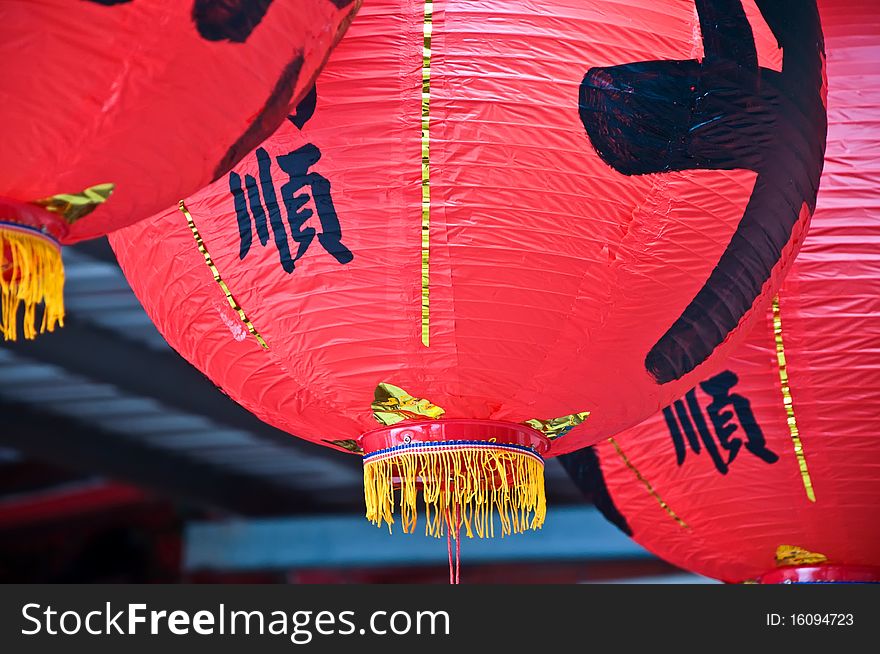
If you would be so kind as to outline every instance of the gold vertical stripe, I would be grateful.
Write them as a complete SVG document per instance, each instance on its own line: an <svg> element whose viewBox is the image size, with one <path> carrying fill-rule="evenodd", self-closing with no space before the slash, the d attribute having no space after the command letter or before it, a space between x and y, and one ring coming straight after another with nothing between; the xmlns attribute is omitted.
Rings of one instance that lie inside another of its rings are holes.
<svg viewBox="0 0 880 654"><path fill-rule="evenodd" d="M664 511L683 528L688 529L688 525L680 518L658 494L648 480L644 478L635 466L631 463L614 438L608 438L609 442L612 444L624 463L644 486L650 495L655 498Z"/></svg>
<svg viewBox="0 0 880 654"><path fill-rule="evenodd" d="M430 118L431 37L432 39L433 0L425 0L424 8L423 35L422 95L421 104L421 183L422 192L421 211L421 310L422 342L428 348L430 340L429 305L429 271L430 197L429 136Z"/></svg>
<svg viewBox="0 0 880 654"><path fill-rule="evenodd" d="M266 342L247 317L242 307L238 304L224 280L222 278L209 253L198 230L190 213L186 207L182 199L179 203L179 209L185 216L198 248L205 260L205 262L211 271L214 279L219 285L224 293L229 304L237 313L249 331L257 340L263 349L269 350Z"/></svg>
<svg viewBox="0 0 880 654"><path fill-rule="evenodd" d="M779 297L775 296L772 304L773 318L773 327L779 374L781 391L787 417L787 422L802 480L808 500L815 503L816 499L797 425L790 388L782 331L782 326Z"/></svg>

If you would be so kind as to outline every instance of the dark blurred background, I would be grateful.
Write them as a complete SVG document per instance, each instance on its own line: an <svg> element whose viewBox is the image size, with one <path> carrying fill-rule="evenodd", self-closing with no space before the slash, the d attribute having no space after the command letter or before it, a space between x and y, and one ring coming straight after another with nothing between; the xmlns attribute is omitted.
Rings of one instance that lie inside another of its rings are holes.
<svg viewBox="0 0 880 654"><path fill-rule="evenodd" d="M167 345L150 322L121 273L105 238L65 249L67 317L64 328L30 342L0 343L0 582L278 582L282 583L447 582L447 543L418 534L406 535L379 530L364 520L360 459L303 442L263 423L231 401ZM704 582L654 558L606 523L552 459L547 466L549 516L543 532L489 541L466 540L461 547L463 583Z"/></svg>

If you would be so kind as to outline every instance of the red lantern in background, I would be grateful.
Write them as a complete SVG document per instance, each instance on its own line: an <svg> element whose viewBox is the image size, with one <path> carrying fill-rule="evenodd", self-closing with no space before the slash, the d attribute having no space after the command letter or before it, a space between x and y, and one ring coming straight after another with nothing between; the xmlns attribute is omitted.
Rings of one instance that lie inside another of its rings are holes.
<svg viewBox="0 0 880 654"><path fill-rule="evenodd" d="M880 171L876 154L880 128L880 70L880 12L874 2L829 0L820 4L828 56L829 148L812 228L773 308L728 363L729 370L708 378L653 418L590 450L562 458L574 478L590 489L602 510L642 545L673 564L724 581L880 581L880 457L877 446L877 421L880 409Z"/></svg>
<svg viewBox="0 0 880 654"><path fill-rule="evenodd" d="M824 148L823 52L816 8L806 1L782 24L772 9L762 21L755 5L736 2L621 3L575 0L493 2L378 0L368 3L295 116L226 177L182 203L183 213L167 212L110 238L132 287L169 343L234 399L266 421L305 439L364 454L368 517L380 524L392 521L393 487L400 487L404 529L413 528L417 494L426 500L429 533L440 534L447 523L488 536L497 511L502 534L540 526L544 511L542 458L582 447L638 421L717 367L755 313L760 316L797 249L812 206Z"/></svg>
<svg viewBox="0 0 880 654"><path fill-rule="evenodd" d="M5 63L0 111L4 145L0 151L0 252L2 256L0 333L7 339L16 338L18 306L25 306L24 335L30 339L38 332L34 320L36 305L45 300L41 332L63 321L63 271L58 245L96 237L158 212L221 176L277 128L313 82L331 47L346 27L358 3L353 0L192 0L54 0L38 2L11 0L0 11L0 56Z"/></svg>

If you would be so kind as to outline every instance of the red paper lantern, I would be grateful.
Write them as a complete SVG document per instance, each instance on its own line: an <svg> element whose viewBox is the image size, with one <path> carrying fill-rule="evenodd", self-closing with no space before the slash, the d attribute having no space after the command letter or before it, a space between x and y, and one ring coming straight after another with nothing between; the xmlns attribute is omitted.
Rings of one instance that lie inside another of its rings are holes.
<svg viewBox="0 0 880 654"><path fill-rule="evenodd" d="M870 0L820 1L828 58L828 146L822 184L811 230L773 308L728 363L729 370L709 378L656 416L590 451L562 458L576 479L591 489L600 507L638 542L673 564L724 581L880 581L880 454L877 447L877 420L880 408L880 170L876 154L880 137L880 68L880 10ZM597 453L601 477L594 477Z"/></svg>
<svg viewBox="0 0 880 654"><path fill-rule="evenodd" d="M305 439L364 453L369 517L379 522L391 519L390 485L402 486L406 528L420 487L429 507L429 530L436 534L457 515L480 536L491 532L491 510L502 513L502 533L540 525L544 513L542 458L582 447L642 419L717 366L755 313L760 316L798 247L820 175L825 132L821 35L813 3L800 4L785 23L747 3L748 18L739 2L621 3L577 0L481 2L376 0L366 6L295 116L224 179L186 200L184 213L169 212L116 234L111 241L136 294L171 345L239 402L265 420Z"/></svg>
<svg viewBox="0 0 880 654"><path fill-rule="evenodd" d="M0 252L2 256L0 333L7 339L16 338L17 308L25 306L24 335L35 336L34 312L37 304L45 300L41 331L63 321L63 272L58 245L96 237L158 212L228 172L233 165L274 131L308 89L359 2L352 0L47 0L11 0L3 3L0 25L0 55L5 63L0 118L3 146L0 150Z"/></svg>

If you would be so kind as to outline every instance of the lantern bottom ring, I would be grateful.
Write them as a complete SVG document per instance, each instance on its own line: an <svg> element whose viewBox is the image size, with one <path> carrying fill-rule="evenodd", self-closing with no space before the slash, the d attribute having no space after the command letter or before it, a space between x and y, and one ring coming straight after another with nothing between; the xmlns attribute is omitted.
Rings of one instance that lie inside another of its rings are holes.
<svg viewBox="0 0 880 654"><path fill-rule="evenodd" d="M419 495L425 512L427 534L439 538L449 531L455 538L462 529L468 537L494 537L497 529L501 536L541 528L546 514L543 455L549 448L549 440L541 433L525 425L487 420L440 419L417 421L406 420L365 434L357 441L364 451L364 481L367 518L378 526L386 523L391 530L395 508L398 503L403 532L414 532L417 523Z"/></svg>
<svg viewBox="0 0 880 654"><path fill-rule="evenodd" d="M767 584L816 583L880 583L880 567L871 566L838 565L830 564L794 566L781 567L765 574L758 578L758 583Z"/></svg>

